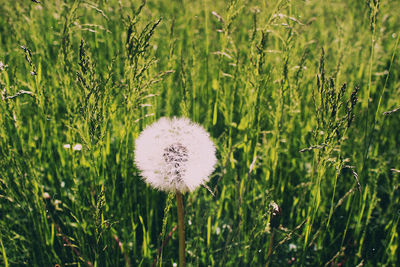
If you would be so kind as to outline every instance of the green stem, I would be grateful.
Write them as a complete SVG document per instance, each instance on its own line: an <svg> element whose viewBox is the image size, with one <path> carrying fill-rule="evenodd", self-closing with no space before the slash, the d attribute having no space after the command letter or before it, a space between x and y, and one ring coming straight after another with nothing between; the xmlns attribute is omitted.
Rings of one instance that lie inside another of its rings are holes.
<svg viewBox="0 0 400 267"><path fill-rule="evenodd" d="M177 199L178 219L179 239L179 265L180 267L184 267L186 266L185 253L185 231L184 226L185 228L184 221L184 210L182 196L181 192L177 191L176 195Z"/></svg>
<svg viewBox="0 0 400 267"><path fill-rule="evenodd" d="M270 260L271 258L273 245L274 239L274 228L272 228L272 230L270 231L272 231L270 239L269 248L268 247L267 261L265 267L269 267Z"/></svg>

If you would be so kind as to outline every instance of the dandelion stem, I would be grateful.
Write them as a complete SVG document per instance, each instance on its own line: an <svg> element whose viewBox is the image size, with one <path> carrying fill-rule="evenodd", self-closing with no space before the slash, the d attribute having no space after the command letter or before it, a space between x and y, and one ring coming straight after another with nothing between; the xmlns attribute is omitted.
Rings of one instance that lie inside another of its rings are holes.
<svg viewBox="0 0 400 267"><path fill-rule="evenodd" d="M185 231L184 226L185 228L184 221L184 210L182 196L181 192L177 191L176 195L177 199L178 219L179 239L179 265L180 267L184 267L186 266L185 253Z"/></svg>

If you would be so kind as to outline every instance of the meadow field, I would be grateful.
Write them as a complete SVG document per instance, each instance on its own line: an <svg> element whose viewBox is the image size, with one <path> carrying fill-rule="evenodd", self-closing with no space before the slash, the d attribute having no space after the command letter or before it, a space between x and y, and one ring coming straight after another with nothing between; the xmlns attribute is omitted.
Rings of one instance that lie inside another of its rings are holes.
<svg viewBox="0 0 400 267"><path fill-rule="evenodd" d="M207 129L216 147L217 164L208 184L182 196L185 212L187 266L400 266L400 47L400 1L360 0L278 0L264 1L246 0L202 1L132 0L0 0L0 266L178 266L177 206L172 193L155 190L144 182L135 163L135 140L146 126L163 117L187 117Z"/></svg>

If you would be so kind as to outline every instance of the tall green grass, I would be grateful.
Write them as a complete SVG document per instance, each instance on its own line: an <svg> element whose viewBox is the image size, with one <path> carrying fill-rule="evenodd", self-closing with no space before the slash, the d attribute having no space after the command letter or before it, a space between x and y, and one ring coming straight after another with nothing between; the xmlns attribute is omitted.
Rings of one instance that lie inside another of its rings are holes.
<svg viewBox="0 0 400 267"><path fill-rule="evenodd" d="M0 212L0 266L151 266L157 258L157 265L170 266L178 262L177 210L167 194L155 191L144 184L134 164L134 140L145 126L162 116L186 116L201 124L209 131L217 146L218 164L207 189L203 188L184 196L186 223L187 261L189 266L394 266L399 265L400 171L400 121L399 35L400 23L398 19L399 1L209 1L84 1L0 1ZM73 150L76 144L82 144L82 150Z"/></svg>

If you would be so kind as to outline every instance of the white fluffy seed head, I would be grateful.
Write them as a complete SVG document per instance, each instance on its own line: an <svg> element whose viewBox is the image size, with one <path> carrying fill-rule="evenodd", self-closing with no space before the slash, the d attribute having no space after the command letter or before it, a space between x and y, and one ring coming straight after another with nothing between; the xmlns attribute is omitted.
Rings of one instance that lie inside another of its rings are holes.
<svg viewBox="0 0 400 267"><path fill-rule="evenodd" d="M209 180L209 176L214 170L215 165L217 161L215 154L215 147L208 133L199 125L186 118L175 118L170 119L164 117L144 129L135 142L135 162L145 182L160 190L167 191L178 191L183 192L192 191Z"/></svg>

